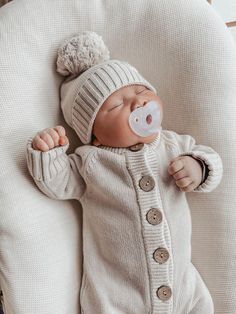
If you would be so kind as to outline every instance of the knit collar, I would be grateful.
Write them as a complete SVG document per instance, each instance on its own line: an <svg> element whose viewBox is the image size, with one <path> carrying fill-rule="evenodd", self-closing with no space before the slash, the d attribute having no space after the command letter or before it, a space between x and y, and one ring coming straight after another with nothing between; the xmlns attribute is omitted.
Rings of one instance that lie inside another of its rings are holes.
<svg viewBox="0 0 236 314"><path fill-rule="evenodd" d="M123 154L129 151L131 151L130 147L113 147L100 145L98 148L106 150L119 154ZM147 151L145 150L153 149L155 150L159 145L161 139L162 133L160 132L153 142L146 144L145 143L142 149L142 150ZM135 154L135 151L134 152Z"/></svg>

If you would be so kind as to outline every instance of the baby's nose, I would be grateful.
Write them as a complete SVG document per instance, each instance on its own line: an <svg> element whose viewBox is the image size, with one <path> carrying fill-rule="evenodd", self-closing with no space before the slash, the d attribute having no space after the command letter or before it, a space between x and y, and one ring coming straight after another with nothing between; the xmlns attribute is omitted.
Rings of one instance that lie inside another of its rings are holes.
<svg viewBox="0 0 236 314"><path fill-rule="evenodd" d="M137 98L133 100L131 106L131 111L133 111L140 107L146 106L144 105L148 102L142 99L137 99Z"/></svg>

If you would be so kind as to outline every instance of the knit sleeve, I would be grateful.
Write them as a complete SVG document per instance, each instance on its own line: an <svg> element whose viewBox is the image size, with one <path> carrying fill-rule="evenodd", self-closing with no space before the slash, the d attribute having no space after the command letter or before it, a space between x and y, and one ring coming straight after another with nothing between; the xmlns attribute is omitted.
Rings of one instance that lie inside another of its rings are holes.
<svg viewBox="0 0 236 314"><path fill-rule="evenodd" d="M197 145L195 139L189 135L180 135L174 132L175 139L177 142L179 150L179 156L191 156L196 159L204 163L205 167L205 178L197 188L195 188L193 192L210 192L214 190L219 184L222 178L223 170L222 161L218 153L217 153L211 148L207 146L203 145Z"/></svg>
<svg viewBox="0 0 236 314"><path fill-rule="evenodd" d="M66 152L69 145L62 146L53 148L47 152L42 152L32 148L32 139L30 139L27 145L26 156L28 169L36 184L42 192L52 199L66 200L67 199L75 199L79 200L83 194L85 189L85 183L80 173L82 165L82 161L80 156L76 154L67 155Z"/></svg>

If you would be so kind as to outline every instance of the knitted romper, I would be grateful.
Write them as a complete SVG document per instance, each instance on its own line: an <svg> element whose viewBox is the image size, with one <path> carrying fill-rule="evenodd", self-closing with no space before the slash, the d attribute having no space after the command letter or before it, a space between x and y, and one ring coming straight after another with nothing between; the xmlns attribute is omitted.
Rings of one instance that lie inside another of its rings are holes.
<svg viewBox="0 0 236 314"><path fill-rule="evenodd" d="M171 131L164 130L151 144L140 144L127 148L119 148L85 145L76 149L74 154L66 155L67 146L57 147L47 152L33 150L30 139L28 144L27 159L29 170L39 188L50 198L63 200L76 199L81 203L83 211L83 277L80 295L82 313L88 314L214 314L213 303L209 292L203 280L191 261L191 217L185 193L180 191L167 170L170 160L181 155L189 155L203 161L209 170L205 181L193 192L209 192L216 188L222 178L222 164L219 155L209 147L195 144L195 140L190 135L180 135Z"/></svg>

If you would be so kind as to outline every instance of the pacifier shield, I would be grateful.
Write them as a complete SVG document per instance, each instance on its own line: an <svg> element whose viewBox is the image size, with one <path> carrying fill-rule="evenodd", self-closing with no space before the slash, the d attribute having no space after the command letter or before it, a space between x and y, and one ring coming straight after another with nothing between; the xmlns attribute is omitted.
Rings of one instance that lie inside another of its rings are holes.
<svg viewBox="0 0 236 314"><path fill-rule="evenodd" d="M152 135L161 131L161 109L159 104L155 101L150 101L144 106L136 109L130 114L129 119L129 123L130 127L134 133L140 136L145 137Z"/></svg>

